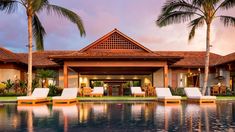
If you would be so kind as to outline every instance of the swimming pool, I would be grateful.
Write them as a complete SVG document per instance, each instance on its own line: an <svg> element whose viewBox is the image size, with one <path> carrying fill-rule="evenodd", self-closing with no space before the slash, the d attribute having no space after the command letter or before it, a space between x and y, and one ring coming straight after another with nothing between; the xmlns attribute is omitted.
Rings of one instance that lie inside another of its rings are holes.
<svg viewBox="0 0 235 132"><path fill-rule="evenodd" d="M44 105L32 106L18 106L15 104L5 104L0 107L0 131L27 131L31 132L40 131L48 131L52 132L57 131L119 131L209 131L235 131L235 102L217 101L217 103L213 105L203 104L205 105L191 104L184 102L180 105L176 105L164 106L156 102L105 102L101 103L93 102L81 102L77 105L61 106Z"/></svg>

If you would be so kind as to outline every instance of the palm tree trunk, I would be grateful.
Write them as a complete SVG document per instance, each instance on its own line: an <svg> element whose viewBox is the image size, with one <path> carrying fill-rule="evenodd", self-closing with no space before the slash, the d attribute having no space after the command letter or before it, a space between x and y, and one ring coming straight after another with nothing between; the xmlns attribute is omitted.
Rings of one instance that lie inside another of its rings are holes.
<svg viewBox="0 0 235 132"><path fill-rule="evenodd" d="M29 6L27 11L28 23L28 82L27 95L31 95L32 89L32 49L33 43L32 45L33 41L32 26L32 11L30 7Z"/></svg>
<svg viewBox="0 0 235 132"><path fill-rule="evenodd" d="M210 52L210 36L211 24L209 23L207 23L207 29L206 44L206 50L205 65L205 69L204 73L205 71L204 75L205 73L204 78L204 83L202 91L202 94L205 95L207 87L208 81L209 67Z"/></svg>

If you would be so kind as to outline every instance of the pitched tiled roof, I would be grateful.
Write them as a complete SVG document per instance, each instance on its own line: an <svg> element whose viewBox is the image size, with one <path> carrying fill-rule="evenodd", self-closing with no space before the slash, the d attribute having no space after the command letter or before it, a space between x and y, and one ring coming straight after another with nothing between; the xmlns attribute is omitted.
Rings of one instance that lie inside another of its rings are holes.
<svg viewBox="0 0 235 132"><path fill-rule="evenodd" d="M154 52L164 56L179 56L184 58L172 65L172 67L204 67L205 61L205 52L199 51L156 51ZM222 56L218 55L219 54L210 53L210 66L214 66Z"/></svg>
<svg viewBox="0 0 235 132"><path fill-rule="evenodd" d="M52 55L48 57L53 58L59 58L63 59L68 58L163 58L165 57L161 55L156 53L140 52L131 52L127 51L129 52L122 51L118 52L113 51L109 51L103 52L105 51L99 52L82 52L76 51L78 52L69 53L71 54L59 55ZM177 58L177 56L172 56L172 58ZM170 58L170 56L166 56L169 58Z"/></svg>
<svg viewBox="0 0 235 132"><path fill-rule="evenodd" d="M126 35L115 28L114 30L108 33L99 39L92 43L80 50L81 52L85 52L91 50L96 50L105 49L103 50L111 49L115 50L122 49L129 49L134 50L134 49L146 52L152 53L153 52L136 41Z"/></svg>
<svg viewBox="0 0 235 132"><path fill-rule="evenodd" d="M172 65L172 67L204 67L204 64L205 52L199 51L155 51L151 53L145 52L128 52L124 51L120 52L121 51L115 52L116 51L98 52L92 52L70 51L62 51L56 50L58 51L39 51L33 52L33 66L38 67L56 67L60 65L58 64L49 58L104 58L179 58L183 58ZM28 61L27 63L28 54L26 53L14 53L4 48L0 48L0 61L7 62L21 62L27 65ZM210 56L210 66L214 66L228 63L234 61L235 61L235 53L231 53L231 54L225 56L221 56L217 54L211 53Z"/></svg>
<svg viewBox="0 0 235 132"><path fill-rule="evenodd" d="M235 61L235 53L230 53L232 54L229 54L225 56L221 57L220 61L219 59L216 65L218 65L225 64L230 62Z"/></svg>
<svg viewBox="0 0 235 132"><path fill-rule="evenodd" d="M33 53L33 66L38 67L46 67L44 66L51 67L55 67L60 66L57 63L49 59L48 56L53 55L66 54L68 54L75 51L36 51L34 52ZM28 54L26 53L18 53L16 54L20 56L22 62L26 64L28 63Z"/></svg>
<svg viewBox="0 0 235 132"><path fill-rule="evenodd" d="M7 62L19 62L19 59L17 55L11 51L4 48L0 47L0 61Z"/></svg>

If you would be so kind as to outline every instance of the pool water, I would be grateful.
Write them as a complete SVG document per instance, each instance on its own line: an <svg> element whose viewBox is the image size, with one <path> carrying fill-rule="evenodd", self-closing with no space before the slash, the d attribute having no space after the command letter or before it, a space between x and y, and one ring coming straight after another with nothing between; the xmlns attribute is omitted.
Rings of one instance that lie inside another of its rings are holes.
<svg viewBox="0 0 235 132"><path fill-rule="evenodd" d="M201 131L231 131L231 132L235 131L235 102L217 101L215 105L209 104L200 105L196 104L191 104L184 102L180 105L176 105L164 106L156 102L108 102L104 103L86 102L81 102L77 104L66 106L39 105L37 106L18 106L15 104L5 104L0 107L0 131L16 131L41 132L47 131L52 132L59 131L63 132L84 131L132 131Z"/></svg>

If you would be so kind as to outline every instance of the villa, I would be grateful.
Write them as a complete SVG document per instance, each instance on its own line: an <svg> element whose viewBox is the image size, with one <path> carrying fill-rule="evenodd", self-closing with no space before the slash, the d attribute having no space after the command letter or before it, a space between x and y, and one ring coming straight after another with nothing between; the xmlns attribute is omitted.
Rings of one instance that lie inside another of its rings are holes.
<svg viewBox="0 0 235 132"><path fill-rule="evenodd" d="M204 75L204 60L205 52L195 51L153 51L145 47L131 38L127 36L115 28L114 30L110 32L91 44L78 51L65 50L45 51L37 51L33 52L33 69L34 73L38 69L44 68L45 69L52 69L58 72L58 75L56 79L56 85L63 87L84 87L96 85L98 83L102 83L103 86L109 86L111 95L124 95L125 91L123 89L132 85L141 86L150 85L154 87L169 87L176 88L193 86L202 88ZM219 83L225 85L235 91L235 53L223 56L214 53L210 53L210 69L208 85L211 86L215 85ZM5 81L9 78L13 80L17 78L23 80L27 80L27 53L15 53L3 48L0 48L0 82Z"/></svg>

